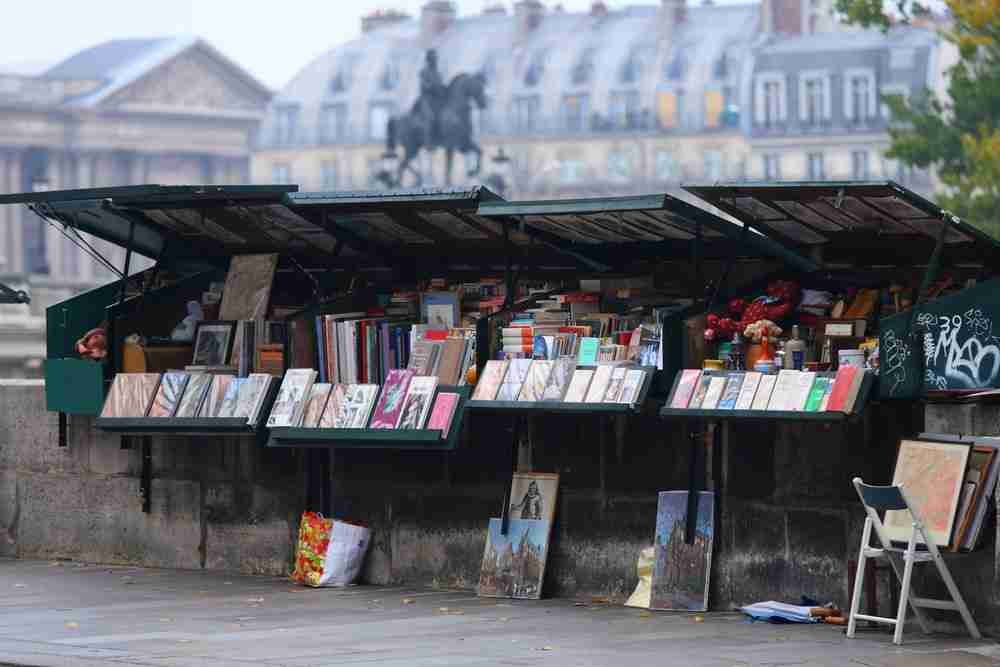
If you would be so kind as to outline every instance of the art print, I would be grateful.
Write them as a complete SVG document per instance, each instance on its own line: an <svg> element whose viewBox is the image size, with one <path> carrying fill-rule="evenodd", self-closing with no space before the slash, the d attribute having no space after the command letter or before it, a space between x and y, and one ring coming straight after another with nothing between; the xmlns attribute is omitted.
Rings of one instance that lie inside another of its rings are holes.
<svg viewBox="0 0 1000 667"><path fill-rule="evenodd" d="M694 527L695 533L691 545L686 542L688 491L669 491L659 493L657 510L654 551L655 560L650 605L650 609L690 611L708 611L709 582L714 532L714 493L700 491L697 506L697 516Z"/></svg>
<svg viewBox="0 0 1000 667"><path fill-rule="evenodd" d="M194 342L194 350L192 365L201 366L217 366L224 365L229 357L229 353L232 345L236 323L229 321L210 321L197 323Z"/></svg>
<svg viewBox="0 0 1000 667"><path fill-rule="evenodd" d="M201 408L202 404L211 385L212 375L199 373L197 374L191 374L176 411L176 416L182 418L191 418L197 416Z"/></svg>
<svg viewBox="0 0 1000 667"><path fill-rule="evenodd" d="M154 373L119 373L115 377L101 412L100 418L142 417L146 416L160 381L160 374Z"/></svg>
<svg viewBox="0 0 1000 667"><path fill-rule="evenodd" d="M173 417L177 409L182 394L188 380L188 374L180 372L169 372L163 374L158 388L149 409L148 416L158 418Z"/></svg>
<svg viewBox="0 0 1000 667"><path fill-rule="evenodd" d="M511 485L511 503L509 510L511 518L538 520L551 522L554 517L559 478L558 474L538 473L514 473Z"/></svg>

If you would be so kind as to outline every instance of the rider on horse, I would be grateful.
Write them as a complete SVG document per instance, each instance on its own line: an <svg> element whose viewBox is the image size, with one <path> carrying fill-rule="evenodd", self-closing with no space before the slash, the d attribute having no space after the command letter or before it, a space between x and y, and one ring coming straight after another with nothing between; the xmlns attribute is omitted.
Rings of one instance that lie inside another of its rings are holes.
<svg viewBox="0 0 1000 667"><path fill-rule="evenodd" d="M447 90L438 68L436 51L432 49L427 51L424 67L420 70L420 96L414 106L414 113L424 119L429 129L430 144L435 146L441 144L439 117L446 98Z"/></svg>

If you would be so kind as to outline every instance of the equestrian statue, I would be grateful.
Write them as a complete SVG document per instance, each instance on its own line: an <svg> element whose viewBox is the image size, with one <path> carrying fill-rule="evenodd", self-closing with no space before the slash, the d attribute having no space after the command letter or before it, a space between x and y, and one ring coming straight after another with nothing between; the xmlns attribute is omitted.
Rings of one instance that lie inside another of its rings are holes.
<svg viewBox="0 0 1000 667"><path fill-rule="evenodd" d="M394 157L397 143L403 150L403 156L397 167L395 176L386 175L387 184L394 187L401 186L404 173L408 171L416 178L419 186L422 179L420 174L411 164L421 149L432 150L443 147L446 157L445 184L450 186L453 157L455 153L474 154L476 158L474 166L468 170L468 177L476 176L481 170L482 152L472 137L471 104L482 110L486 107L485 77L482 73L457 75L446 86L438 69L436 51L429 50L420 73L420 96L409 113L388 119L386 136L387 146L386 157Z"/></svg>

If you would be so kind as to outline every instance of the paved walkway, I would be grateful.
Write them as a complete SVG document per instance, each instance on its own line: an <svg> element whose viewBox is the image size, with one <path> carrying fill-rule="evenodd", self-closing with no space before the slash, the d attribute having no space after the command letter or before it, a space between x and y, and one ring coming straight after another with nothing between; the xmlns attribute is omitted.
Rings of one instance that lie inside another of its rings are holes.
<svg viewBox="0 0 1000 667"><path fill-rule="evenodd" d="M77 563L0 560L0 664L28 665L261 666L378 665L384 667L423 665L610 665L614 666L863 665L874 667L953 667L1000 665L1000 645L957 638L910 636L902 649L894 648L884 632L869 632L847 641L839 627L751 624L734 614L705 615L652 613L588 601L552 600L516 603L478 598L471 593L395 587L355 587L343 590L315 590L298 587L283 579L230 574L117 567Z"/></svg>

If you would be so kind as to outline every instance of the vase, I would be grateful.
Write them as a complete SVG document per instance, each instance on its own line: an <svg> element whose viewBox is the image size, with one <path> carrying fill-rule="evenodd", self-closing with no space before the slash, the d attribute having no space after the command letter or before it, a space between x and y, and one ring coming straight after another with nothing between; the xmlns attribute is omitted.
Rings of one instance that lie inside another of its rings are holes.
<svg viewBox="0 0 1000 667"><path fill-rule="evenodd" d="M769 340L765 338L759 343L752 343L747 347L746 354L745 367L749 370L753 370L758 361L773 361L774 355Z"/></svg>

